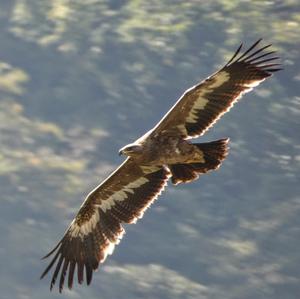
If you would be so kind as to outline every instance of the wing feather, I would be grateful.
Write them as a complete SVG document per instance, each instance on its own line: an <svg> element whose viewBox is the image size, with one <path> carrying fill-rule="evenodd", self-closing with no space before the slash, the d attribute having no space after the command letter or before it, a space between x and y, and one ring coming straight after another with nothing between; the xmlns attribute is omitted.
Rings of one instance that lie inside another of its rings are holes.
<svg viewBox="0 0 300 299"><path fill-rule="evenodd" d="M93 271L97 269L100 263L104 262L107 255L112 253L115 245L118 244L124 232L121 223L132 223L143 216L144 212L157 197L164 188L170 175L168 169L155 167L147 167L147 172L128 158L111 176L89 194L62 239L58 244L45 258L55 254L53 258L41 277L42 278L46 275L58 259L51 281L50 289L52 289L60 274L59 291L62 292L65 281L65 277L68 271L68 288L71 289L73 285L74 276L76 265L77 269L78 283L81 284L84 280L84 271L87 284L91 283Z"/></svg>
<svg viewBox="0 0 300 299"><path fill-rule="evenodd" d="M249 91L277 71L281 69L279 63L268 63L277 61L278 57L273 55L275 51L264 51L272 45L268 45L256 49L261 41L261 38L242 54L242 43L232 57L223 68L200 83L187 90L177 102L154 128L150 133L155 135L164 132L170 132L175 133L186 139L197 137L202 135L225 113L231 108L244 93Z"/></svg>
<svg viewBox="0 0 300 299"><path fill-rule="evenodd" d="M72 260L70 263L68 278L68 288L71 289L73 285L73 280L76 263L75 260Z"/></svg>

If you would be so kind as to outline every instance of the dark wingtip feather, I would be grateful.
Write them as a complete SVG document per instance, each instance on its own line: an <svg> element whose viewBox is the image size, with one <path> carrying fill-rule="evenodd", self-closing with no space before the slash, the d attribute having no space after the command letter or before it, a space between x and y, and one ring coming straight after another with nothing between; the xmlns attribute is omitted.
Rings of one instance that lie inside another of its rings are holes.
<svg viewBox="0 0 300 299"><path fill-rule="evenodd" d="M42 274L41 273L40 279L43 279L44 277L49 271L52 267L56 261L60 253L60 251L58 251L47 267ZM53 250L52 254L54 252Z"/></svg>
<svg viewBox="0 0 300 299"><path fill-rule="evenodd" d="M258 54L270 46L270 45L264 47L259 49L250 55L246 58L245 57L244 62L248 63L252 63L254 61L270 55L276 53L276 51L272 51L266 52L263 54L258 56L254 56ZM250 60L248 59L253 58Z"/></svg>
<svg viewBox="0 0 300 299"><path fill-rule="evenodd" d="M83 274L84 266L82 262L78 262L77 269L78 283L81 284L82 284L83 280Z"/></svg>
<svg viewBox="0 0 300 299"><path fill-rule="evenodd" d="M250 68L254 67L260 70L265 72L265 76L271 76L272 73L283 69L280 67L273 67L276 66L281 66L281 64L279 63L268 64L268 62L275 62L281 57L275 56L269 56L277 52L275 51L264 51L268 48L272 46L272 43L265 46L257 48L257 45L263 40L260 38L249 48L243 53L242 53L240 57L236 58L238 50L233 57L226 65L227 68L236 64L244 64L245 68Z"/></svg>
<svg viewBox="0 0 300 299"><path fill-rule="evenodd" d="M61 244L61 240L50 252L40 259L42 260L47 258L53 254Z"/></svg>
<svg viewBox="0 0 300 299"><path fill-rule="evenodd" d="M74 273L75 269L76 263L75 261L71 261L69 269L68 280L68 287L71 291L73 284Z"/></svg>
<svg viewBox="0 0 300 299"><path fill-rule="evenodd" d="M86 281L87 285L91 285L90 284L92 280L92 276L93 272L91 265L90 267L90 263L87 263L85 267L86 269Z"/></svg>
<svg viewBox="0 0 300 299"><path fill-rule="evenodd" d="M230 64L236 57L240 52L242 48L243 44L242 42L234 54L231 58L227 63L226 66Z"/></svg>
<svg viewBox="0 0 300 299"><path fill-rule="evenodd" d="M284 69L282 68L271 68L273 69L268 69L265 71L269 72L273 72L271 73L276 72Z"/></svg>
<svg viewBox="0 0 300 299"><path fill-rule="evenodd" d="M247 50L235 61L237 62L241 61L242 57L243 58L252 50L262 41L262 38L259 39Z"/></svg>
<svg viewBox="0 0 300 299"><path fill-rule="evenodd" d="M64 262L61 273L59 285L59 292L61 293L63 289L66 273L69 265L69 261L66 259L64 259Z"/></svg>
<svg viewBox="0 0 300 299"><path fill-rule="evenodd" d="M259 66L261 64L272 61L280 59L279 58L278 56L274 56L274 57L269 58L257 61L256 61L252 64L256 64L254 65Z"/></svg>
<svg viewBox="0 0 300 299"><path fill-rule="evenodd" d="M56 268L53 274L50 286L50 292L53 288L53 287L55 284L58 274L60 270L63 259L63 256L61 255L59 260L56 266Z"/></svg>

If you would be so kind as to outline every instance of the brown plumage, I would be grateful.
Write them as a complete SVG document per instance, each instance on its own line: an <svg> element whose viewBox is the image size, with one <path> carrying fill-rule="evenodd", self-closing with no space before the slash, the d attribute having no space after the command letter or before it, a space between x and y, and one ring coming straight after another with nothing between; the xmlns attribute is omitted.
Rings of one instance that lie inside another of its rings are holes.
<svg viewBox="0 0 300 299"><path fill-rule="evenodd" d="M228 63L220 70L200 83L187 90L170 110L155 127L133 143L126 146L120 150L120 154L129 156L125 162L87 196L80 209L61 240L57 245L45 258L54 255L50 263L41 276L42 279L50 270L54 266L50 288L51 290L59 276L59 289L61 293L67 276L67 286L72 289L74 277L76 271L79 285L86 279L87 284L91 283L93 273L112 251L125 233L121 223L134 223L154 201L165 187L170 176L173 184L190 182L210 170L217 169L226 157L228 138L206 143L191 143L189 139L203 135L223 114L229 110L242 94L248 91L280 69L279 64L274 62L279 58L273 56L273 52L264 51L271 45L258 48L259 40L241 55L241 45Z"/></svg>
<svg viewBox="0 0 300 299"><path fill-rule="evenodd" d="M194 144L200 150L204 153L204 158L205 163L193 163L175 164L169 165L170 170L172 174L171 180L174 185L181 183L187 183L192 181L198 178L202 174L206 173L210 170L216 169L220 167L222 161L226 158L227 154L227 144L229 141L229 139L222 139L216 141L205 143Z"/></svg>

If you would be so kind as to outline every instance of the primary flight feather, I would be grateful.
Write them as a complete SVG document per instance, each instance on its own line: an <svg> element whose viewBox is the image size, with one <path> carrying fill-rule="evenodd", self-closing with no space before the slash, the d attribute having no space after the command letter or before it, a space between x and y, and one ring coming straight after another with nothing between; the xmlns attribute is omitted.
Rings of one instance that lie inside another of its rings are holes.
<svg viewBox="0 0 300 299"><path fill-rule="evenodd" d="M244 93L249 91L277 71L281 69L274 51L266 51L271 45L259 47L260 39L242 54L242 44L237 50L233 56L224 67L205 80L187 90L155 127L133 143L122 148L119 153L129 157L105 180L89 193L58 245L44 258L54 255L50 263L41 276L42 279L50 270L54 266L50 288L51 290L59 277L59 289L61 293L66 279L68 286L71 290L76 270L78 283L82 283L85 277L87 284L91 283L93 273L112 251L125 233L121 223L134 223L137 219L142 217L144 212L160 194L165 187L169 179L175 184L193 181L206 172L218 168L227 155L227 148L228 138L206 143L191 143L189 139L203 135L223 114L227 112Z"/></svg>

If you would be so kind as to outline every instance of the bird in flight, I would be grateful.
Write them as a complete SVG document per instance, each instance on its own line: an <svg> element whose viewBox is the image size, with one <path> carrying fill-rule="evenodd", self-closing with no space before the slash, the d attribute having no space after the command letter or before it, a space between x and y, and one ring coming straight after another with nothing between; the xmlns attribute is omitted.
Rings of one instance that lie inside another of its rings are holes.
<svg viewBox="0 0 300 299"><path fill-rule="evenodd" d="M127 156L126 160L106 179L87 195L76 216L55 248L43 258L54 256L50 263L40 277L43 278L55 264L50 286L51 290L59 276L59 292L63 290L66 276L68 288L72 289L75 272L77 269L77 278L80 285L84 280L84 271L87 285L91 283L93 273L112 251L125 233L121 223L135 223L162 192L169 178L174 185L190 182L207 172L218 168L227 155L227 147L228 139L222 139L206 143L192 143L191 139L203 135L223 114L227 112L244 93L249 91L281 68L277 61L278 57L273 55L276 51L266 51L271 45L259 47L260 39L244 52L241 45L224 67L203 81L188 89L158 123L155 127L131 144L127 145L120 149L119 154Z"/></svg>

